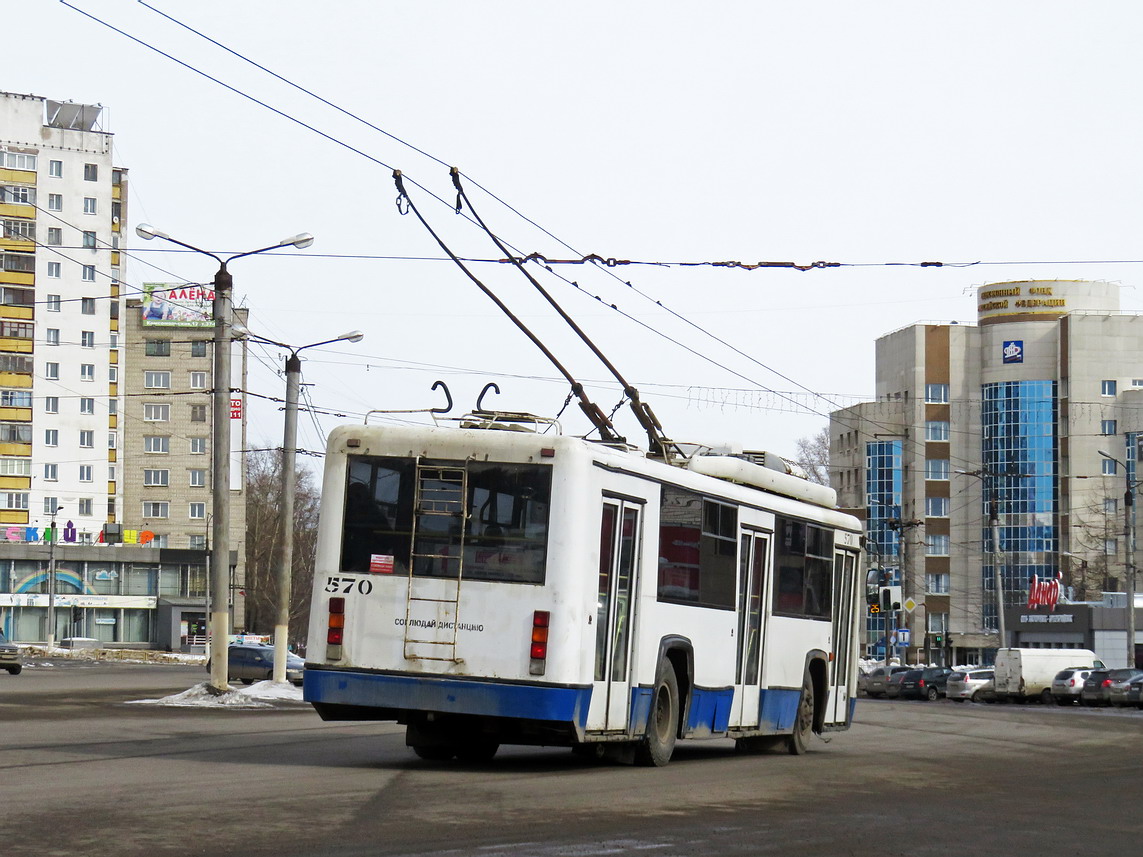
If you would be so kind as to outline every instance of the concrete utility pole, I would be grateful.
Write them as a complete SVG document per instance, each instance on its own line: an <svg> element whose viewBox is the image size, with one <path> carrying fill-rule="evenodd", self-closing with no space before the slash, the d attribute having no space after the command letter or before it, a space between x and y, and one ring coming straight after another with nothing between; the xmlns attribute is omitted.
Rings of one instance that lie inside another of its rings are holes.
<svg viewBox="0 0 1143 857"><path fill-rule="evenodd" d="M47 616L47 647L50 652L55 646L55 618L56 596L56 572L55 547L57 539L56 514L64 508L60 506L52 510L51 515L49 550L48 590L49 598Z"/></svg>
<svg viewBox="0 0 1143 857"><path fill-rule="evenodd" d="M1139 482L1131 480L1126 463L1099 449L1099 455L1123 467L1125 480L1124 511L1126 626L1127 635L1126 645L1127 657L1126 666L1130 668L1135 667L1136 662L1135 651L1136 647L1135 594L1134 542L1135 538L1135 491Z"/></svg>
<svg viewBox="0 0 1143 857"><path fill-rule="evenodd" d="M229 261L290 246L302 249L311 245L314 239L309 233L302 233L269 246L223 258L213 253L175 239L147 224L139 224L135 233L146 241L156 237L214 259L220 266L214 277L214 298L212 308L214 319L212 462L213 543L210 558L210 594L209 637L210 686L217 694L228 690L228 654L230 627L229 603L230 599L230 392L231 376L232 278L226 267Z"/></svg>

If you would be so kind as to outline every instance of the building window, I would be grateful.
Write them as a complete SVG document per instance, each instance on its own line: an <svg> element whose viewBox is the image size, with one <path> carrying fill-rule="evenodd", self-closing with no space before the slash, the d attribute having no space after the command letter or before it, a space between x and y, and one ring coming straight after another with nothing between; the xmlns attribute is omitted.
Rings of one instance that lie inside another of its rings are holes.
<svg viewBox="0 0 1143 857"><path fill-rule="evenodd" d="M949 556L950 539L949 535L940 535L930 534L926 536L926 555L933 556Z"/></svg>
<svg viewBox="0 0 1143 857"><path fill-rule="evenodd" d="M202 502L189 503L189 517L192 519L205 519L206 513L206 504Z"/></svg>
<svg viewBox="0 0 1143 857"><path fill-rule="evenodd" d="M144 387L150 389L170 389L171 372L167 371L145 371L144 376Z"/></svg>
<svg viewBox="0 0 1143 857"><path fill-rule="evenodd" d="M205 487L206 481L206 469L192 469L188 471L189 475L189 485L192 487Z"/></svg>
<svg viewBox="0 0 1143 857"><path fill-rule="evenodd" d="M169 453L169 437L165 436L144 436L144 449L145 453L165 454Z"/></svg>
<svg viewBox="0 0 1143 857"><path fill-rule="evenodd" d="M118 413L118 400L114 398L111 398L107 400L108 412L110 415L114 415Z"/></svg>
<svg viewBox="0 0 1143 857"><path fill-rule="evenodd" d="M201 534L197 535L190 535L188 538L188 545L189 549L202 550L206 549L206 536Z"/></svg>
<svg viewBox="0 0 1143 857"><path fill-rule="evenodd" d="M56 227L48 227L46 243L49 246L61 246L63 242L62 239L62 228Z"/></svg>
<svg viewBox="0 0 1143 857"><path fill-rule="evenodd" d="M78 512L79 516L89 517L93 515L93 500L90 498L82 498L78 500Z"/></svg>
<svg viewBox="0 0 1143 857"><path fill-rule="evenodd" d="M82 280L89 282L94 282L96 278L95 265L82 265Z"/></svg>
<svg viewBox="0 0 1143 857"><path fill-rule="evenodd" d="M1117 420L1112 419L1101 420L1101 435L1117 435Z"/></svg>
<svg viewBox="0 0 1143 857"><path fill-rule="evenodd" d="M206 389L206 383L207 373L203 372L191 372L189 385L191 389Z"/></svg>
<svg viewBox="0 0 1143 857"><path fill-rule="evenodd" d="M165 487L169 485L169 470L165 469L144 469L144 485L152 487L158 486Z"/></svg>
<svg viewBox="0 0 1143 857"><path fill-rule="evenodd" d="M93 182L98 180L98 164L85 163L84 168L84 180Z"/></svg>
<svg viewBox="0 0 1143 857"><path fill-rule="evenodd" d="M84 197L83 210L84 214L93 215L97 213L97 202L96 198L90 197Z"/></svg>
<svg viewBox="0 0 1143 857"><path fill-rule="evenodd" d="M206 405L192 405L190 409L190 420L193 422L206 422Z"/></svg>
<svg viewBox="0 0 1143 857"><path fill-rule="evenodd" d="M49 380L59 380L59 362L47 362L45 365L45 378Z"/></svg>
<svg viewBox="0 0 1143 857"><path fill-rule="evenodd" d="M49 160L49 177L62 177L63 164L62 160Z"/></svg>
<svg viewBox="0 0 1143 857"><path fill-rule="evenodd" d="M114 432L108 432L108 449L117 449L117 434Z"/></svg>
<svg viewBox="0 0 1143 857"><path fill-rule="evenodd" d="M32 405L32 394L30 390L0 390L0 406L11 407L30 408Z"/></svg>
<svg viewBox="0 0 1143 857"><path fill-rule="evenodd" d="M95 335L94 331L81 331L81 347L88 348L95 348Z"/></svg>
<svg viewBox="0 0 1143 857"><path fill-rule="evenodd" d="M96 312L96 302L95 298L85 297L81 299L81 314L94 315Z"/></svg>
<svg viewBox="0 0 1143 857"><path fill-rule="evenodd" d="M939 634L947 634L948 630L948 622L949 614L944 612L940 613L928 612L926 616L926 625L928 633Z"/></svg>
<svg viewBox="0 0 1143 857"><path fill-rule="evenodd" d="M1103 508L1104 514L1109 516L1118 514L1118 498L1104 498L1103 503Z"/></svg>
<svg viewBox="0 0 1143 857"><path fill-rule="evenodd" d="M949 517L950 499L945 497L926 497L926 517Z"/></svg>
<svg viewBox="0 0 1143 857"><path fill-rule="evenodd" d="M60 509L59 501L57 497L45 497L43 503L43 513L46 515L50 515L54 516Z"/></svg>
<svg viewBox="0 0 1143 857"><path fill-rule="evenodd" d="M92 397L80 397L80 414L94 414L94 407L95 399Z"/></svg>
<svg viewBox="0 0 1143 857"><path fill-rule="evenodd" d="M1117 392L1117 380L1101 380L1101 396L1115 396Z"/></svg>
<svg viewBox="0 0 1143 857"><path fill-rule="evenodd" d="M79 430L79 446L83 448L94 448L94 430Z"/></svg>
<svg viewBox="0 0 1143 857"><path fill-rule="evenodd" d="M29 423L0 423L0 442L28 444L32 443L32 425Z"/></svg>
<svg viewBox="0 0 1143 857"><path fill-rule="evenodd" d="M57 312L61 311L61 296L58 294L48 294L46 297L45 307L46 311Z"/></svg>
<svg viewBox="0 0 1143 857"><path fill-rule="evenodd" d="M927 421L925 427L925 439L928 441L949 441L949 423L946 421Z"/></svg>
<svg viewBox="0 0 1143 857"><path fill-rule="evenodd" d="M82 244L83 248L88 249L96 249L97 246L96 231L83 231Z"/></svg>
<svg viewBox="0 0 1143 857"><path fill-rule="evenodd" d="M0 460L0 476L31 476L31 459L27 459L7 457L2 457Z"/></svg>
<svg viewBox="0 0 1143 857"><path fill-rule="evenodd" d="M48 481L58 481L58 465L54 463L46 463L44 466L44 479Z"/></svg>
<svg viewBox="0 0 1143 857"><path fill-rule="evenodd" d="M926 592L932 594L949 594L950 590L950 575L947 571L943 573L930 573L926 574Z"/></svg>
<svg viewBox="0 0 1143 857"><path fill-rule="evenodd" d="M144 518L160 518L165 519L169 517L169 502L144 502L142 514Z"/></svg>
<svg viewBox="0 0 1143 857"><path fill-rule="evenodd" d="M193 340L191 343L191 357L205 357L206 355L207 340Z"/></svg>
<svg viewBox="0 0 1143 857"><path fill-rule="evenodd" d="M50 278L60 278L61 274L61 262L50 262L47 263L47 276Z"/></svg>
<svg viewBox="0 0 1143 857"><path fill-rule="evenodd" d="M205 437L191 437L189 440L190 454L205 454L207 438Z"/></svg>
<svg viewBox="0 0 1143 857"><path fill-rule="evenodd" d="M58 446L58 429L46 429L44 437L45 446L52 447Z"/></svg>
<svg viewBox="0 0 1143 857"><path fill-rule="evenodd" d="M95 364L81 364L80 368L81 370L80 375L81 381L95 381Z"/></svg>
<svg viewBox="0 0 1143 857"><path fill-rule="evenodd" d="M170 340L162 339L145 339L145 355L149 357L165 357L170 356Z"/></svg>
<svg viewBox="0 0 1143 857"><path fill-rule="evenodd" d="M1117 543L1117 539L1113 538L1104 540L1104 554L1110 556L1116 555L1118 551Z"/></svg>
<svg viewBox="0 0 1143 857"><path fill-rule="evenodd" d="M1102 475L1116 475L1118 467L1118 463L1115 459L1103 458L1101 460Z"/></svg>
<svg viewBox="0 0 1143 857"><path fill-rule="evenodd" d="M928 480L948 480L950 477L950 464L948 459L927 459L925 462L925 478Z"/></svg>
<svg viewBox="0 0 1143 857"><path fill-rule="evenodd" d="M926 403L939 404L944 404L949 402L949 384L926 384L926 398L925 399Z"/></svg>
<svg viewBox="0 0 1143 857"><path fill-rule="evenodd" d="M108 378L109 382L113 383L117 382L118 366L108 366Z"/></svg>
<svg viewBox="0 0 1143 857"><path fill-rule="evenodd" d="M3 508L6 510L27 510L29 507L29 494L21 492L5 492L0 494L0 498L3 502Z"/></svg>
<svg viewBox="0 0 1143 857"><path fill-rule="evenodd" d="M150 422L164 421L169 421L170 417L170 404L144 404L144 420Z"/></svg>
<svg viewBox="0 0 1143 857"><path fill-rule="evenodd" d="M60 343L60 329L46 328L45 340L46 344L52 346L58 346Z"/></svg>
<svg viewBox="0 0 1143 857"><path fill-rule="evenodd" d="M109 350L117 350L118 346L118 333L109 333Z"/></svg>
<svg viewBox="0 0 1143 857"><path fill-rule="evenodd" d="M48 211L62 211L62 194L49 193L48 198Z"/></svg>
<svg viewBox="0 0 1143 857"><path fill-rule="evenodd" d="M79 482L93 482L93 465L79 465Z"/></svg>

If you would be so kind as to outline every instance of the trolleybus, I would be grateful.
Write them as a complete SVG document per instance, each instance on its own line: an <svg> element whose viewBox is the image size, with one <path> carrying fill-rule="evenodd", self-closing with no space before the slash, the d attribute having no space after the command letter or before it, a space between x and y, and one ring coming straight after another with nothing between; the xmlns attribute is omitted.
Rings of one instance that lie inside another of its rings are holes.
<svg viewBox="0 0 1143 857"><path fill-rule="evenodd" d="M303 695L326 720L390 720L406 726L406 743L423 759L489 760L501 744L567 746L585 754L659 766L668 763L678 739L731 738L744 752L775 748L803 754L812 734L849 728L856 698L861 530L858 519L836 511L833 490L766 466L758 454L702 454L666 461L624 446L529 430L525 422L472 418L458 427L340 426L328 438Z"/></svg>

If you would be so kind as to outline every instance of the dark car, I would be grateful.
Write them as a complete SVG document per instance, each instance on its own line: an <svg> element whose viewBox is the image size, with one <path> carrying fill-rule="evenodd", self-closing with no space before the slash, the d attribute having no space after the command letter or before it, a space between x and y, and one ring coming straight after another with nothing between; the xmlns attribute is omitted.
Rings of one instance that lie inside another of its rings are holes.
<svg viewBox="0 0 1143 857"><path fill-rule="evenodd" d="M946 667L929 667L931 668L915 669L910 671L903 676L899 690L899 697L923 699L934 701L944 694L949 678L953 671Z"/></svg>
<svg viewBox="0 0 1143 857"><path fill-rule="evenodd" d="M906 672L910 667L895 665L890 667L880 666L875 668L865 676L859 678L859 692L863 691L870 697L874 698L882 696L887 692L889 679L892 675Z"/></svg>
<svg viewBox="0 0 1143 857"><path fill-rule="evenodd" d="M1143 710L1143 675L1129 681L1124 699L1124 704L1130 706L1134 705Z"/></svg>
<svg viewBox="0 0 1143 857"><path fill-rule="evenodd" d="M1128 704L1126 696L1130 683L1143 676L1143 670L1136 668L1125 668L1121 669L1113 669L1109 674L1111 682L1108 688L1108 701L1113 706L1120 706Z"/></svg>
<svg viewBox="0 0 1143 857"><path fill-rule="evenodd" d="M9 641L4 634L0 631L0 668L7 670L12 675L18 675L22 670L22 666L19 647Z"/></svg>
<svg viewBox="0 0 1143 857"><path fill-rule="evenodd" d="M887 681L885 694L887 698L894 699L898 698L900 694L901 683L908 674L915 669L906 667L906 668L893 672L889 677Z"/></svg>
<svg viewBox="0 0 1143 857"><path fill-rule="evenodd" d="M230 646L228 650L228 681L238 680L245 684L251 684L256 681L269 680L273 679L274 646L243 644ZM291 653L287 653L286 672L286 680L296 685L301 685L303 680L304 660ZM206 669L210 670L209 660Z"/></svg>
<svg viewBox="0 0 1143 857"><path fill-rule="evenodd" d="M1084 681L1080 696L1081 704L1096 706L1109 704L1109 689L1111 682L1109 675L1111 671L1107 669L1092 670Z"/></svg>

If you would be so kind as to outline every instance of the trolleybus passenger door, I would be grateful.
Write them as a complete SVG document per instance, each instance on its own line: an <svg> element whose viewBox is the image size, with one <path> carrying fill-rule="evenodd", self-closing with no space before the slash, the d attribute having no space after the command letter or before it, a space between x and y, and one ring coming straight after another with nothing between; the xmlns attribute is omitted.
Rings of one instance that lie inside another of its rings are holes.
<svg viewBox="0 0 1143 857"><path fill-rule="evenodd" d="M857 554L850 551L837 551L834 558L832 619L831 630L832 649L834 656L829 665L830 688L825 719L825 723L845 723L849 700L856 689L849 687L850 662L853 657L853 624L855 620L855 591Z"/></svg>
<svg viewBox="0 0 1143 857"><path fill-rule="evenodd" d="M595 623L596 635L594 665L594 683L588 719L588 728L627 731L631 702L631 686L630 682L633 611L641 547L642 505L623 500L606 498L603 505L600 538L600 556Z"/></svg>
<svg viewBox="0 0 1143 857"><path fill-rule="evenodd" d="M769 540L768 536L755 530L743 529L740 534L738 595L737 606L737 640L735 689L730 722L732 726L756 726L759 721L760 680L759 676L762 648L762 626Z"/></svg>

